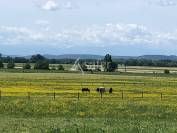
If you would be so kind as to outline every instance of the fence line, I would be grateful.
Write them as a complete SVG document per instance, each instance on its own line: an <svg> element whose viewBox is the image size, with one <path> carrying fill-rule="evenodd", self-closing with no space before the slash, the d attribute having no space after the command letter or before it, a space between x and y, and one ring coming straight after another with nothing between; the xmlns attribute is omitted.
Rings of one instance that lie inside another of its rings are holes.
<svg viewBox="0 0 177 133"><path fill-rule="evenodd" d="M108 84L115 85L140 85L147 86L145 85L158 86L173 86L177 85L177 82L163 82L165 83L160 82L156 83L158 82L136 82L130 81L132 82L118 81L114 81L116 82L110 81L103 81L105 82L101 81L102 82L98 81L80 82L75 81L73 82L67 82L63 84L60 82L43 83L39 82L33 83L29 82L23 83L19 83L15 81L9 81L5 83L5 82L0 81L1 85L16 85L14 86L23 85L28 85L30 86L35 85L33 86L38 85L42 85L40 86L46 85L50 86L50 85L71 86L80 86L87 85L94 86L102 84L103 85L110 85ZM74 84L69 84L72 83Z"/></svg>
<svg viewBox="0 0 177 133"><path fill-rule="evenodd" d="M39 97L53 97L54 101L57 98L74 98L80 100L80 99L89 98L102 98L100 99L118 98L123 100L127 98L137 98L141 99L148 98L158 98L162 100L163 99L167 97L176 97L177 99L177 94L166 93L158 92L146 92L144 91L140 92L136 92L124 91L116 92L111 94L107 93L79 93L81 92L75 93L60 93L52 92L48 93L38 92L4 92L0 90L0 100L2 100L4 96L5 97L25 97L25 93L28 100L32 99L34 96L34 98ZM7 95L10 94L12 95Z"/></svg>

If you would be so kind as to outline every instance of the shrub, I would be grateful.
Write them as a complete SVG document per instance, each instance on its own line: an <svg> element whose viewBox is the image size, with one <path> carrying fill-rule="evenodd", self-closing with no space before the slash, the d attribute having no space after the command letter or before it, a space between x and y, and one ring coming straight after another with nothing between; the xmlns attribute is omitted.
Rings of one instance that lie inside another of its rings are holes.
<svg viewBox="0 0 177 133"><path fill-rule="evenodd" d="M58 70L64 70L64 69L63 65L58 65Z"/></svg>
<svg viewBox="0 0 177 133"><path fill-rule="evenodd" d="M43 56L39 54L35 54L37 55L32 55L32 58L31 56L30 60L32 63L37 63L37 62L46 60L47 59Z"/></svg>
<svg viewBox="0 0 177 133"><path fill-rule="evenodd" d="M13 61L9 61L11 62L8 62L7 67L9 69L13 69L15 67L15 63Z"/></svg>
<svg viewBox="0 0 177 133"><path fill-rule="evenodd" d="M3 68L4 66L3 62L1 60L0 62L0 68Z"/></svg>
<svg viewBox="0 0 177 133"><path fill-rule="evenodd" d="M167 69L165 69L164 72L165 74L169 74L171 72Z"/></svg>
<svg viewBox="0 0 177 133"><path fill-rule="evenodd" d="M81 67L83 71L88 71L87 66L83 64L81 64Z"/></svg>
<svg viewBox="0 0 177 133"><path fill-rule="evenodd" d="M23 69L31 69L31 67L30 63L26 63L23 67Z"/></svg>
<svg viewBox="0 0 177 133"><path fill-rule="evenodd" d="M107 71L110 72L114 72L117 68L118 67L117 63L113 62L111 62L110 64L109 62L108 69Z"/></svg>
<svg viewBox="0 0 177 133"><path fill-rule="evenodd" d="M39 69L48 70L49 69L49 65L48 61L39 61L35 63L34 68L35 69Z"/></svg>

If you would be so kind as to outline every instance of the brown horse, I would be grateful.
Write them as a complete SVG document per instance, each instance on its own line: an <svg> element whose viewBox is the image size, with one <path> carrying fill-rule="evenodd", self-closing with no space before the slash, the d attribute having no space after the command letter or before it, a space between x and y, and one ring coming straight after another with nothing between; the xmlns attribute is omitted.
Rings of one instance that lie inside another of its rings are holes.
<svg viewBox="0 0 177 133"><path fill-rule="evenodd" d="M90 89L86 88L82 88L82 92L87 92L85 93L89 92L90 94Z"/></svg>

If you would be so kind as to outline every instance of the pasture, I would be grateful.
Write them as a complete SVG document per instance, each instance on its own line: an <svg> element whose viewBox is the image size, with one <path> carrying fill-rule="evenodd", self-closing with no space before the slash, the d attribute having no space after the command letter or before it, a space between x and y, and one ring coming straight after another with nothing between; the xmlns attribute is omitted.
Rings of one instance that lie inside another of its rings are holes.
<svg viewBox="0 0 177 133"><path fill-rule="evenodd" d="M165 68L166 69L170 70L171 73L177 74L177 67L157 67L141 66L125 66L127 67L120 65L119 64L117 71L121 72L136 73L134 74L139 73L145 73L149 74L150 72L150 74L155 73L164 73ZM63 65L63 67L64 67L66 71L70 70L71 67L72 69L73 64L61 64L59 65ZM18 69L22 69L23 67L23 63L15 63L15 68ZM49 65L50 69L54 68L58 68L57 67L59 64L51 64ZM7 64L8 63L4 63L4 67L6 68ZM34 63L31 63L32 68L34 67Z"/></svg>
<svg viewBox="0 0 177 133"><path fill-rule="evenodd" d="M37 133L41 132L56 133L60 132L77 133L81 133L85 132L92 133L136 133L173 133L177 132L177 79L174 75L162 76L164 75L142 74L138 75L134 74L117 74L119 75L91 74L83 75L72 73L18 73L0 72L0 87L1 93L0 98L0 132L28 132ZM101 97L100 95L96 90L97 87L113 88L113 94L106 93ZM90 93L82 93L80 89L84 87L90 88Z"/></svg>

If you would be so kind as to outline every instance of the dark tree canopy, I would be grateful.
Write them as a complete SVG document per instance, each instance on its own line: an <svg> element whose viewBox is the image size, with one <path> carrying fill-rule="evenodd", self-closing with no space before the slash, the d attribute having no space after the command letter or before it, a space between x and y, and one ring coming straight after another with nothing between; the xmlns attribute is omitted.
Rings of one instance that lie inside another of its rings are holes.
<svg viewBox="0 0 177 133"><path fill-rule="evenodd" d="M39 61L35 63L34 68L35 69L39 69L48 70L49 69L49 65L48 61Z"/></svg>
<svg viewBox="0 0 177 133"><path fill-rule="evenodd" d="M15 67L15 63L12 61L10 61L9 63L8 61L7 68L12 69Z"/></svg>
<svg viewBox="0 0 177 133"><path fill-rule="evenodd" d="M105 71L108 72L109 70L109 63L113 62L112 61L112 56L110 54L106 54L104 58L105 66Z"/></svg>
<svg viewBox="0 0 177 133"><path fill-rule="evenodd" d="M104 61L107 62L112 62L112 56L110 54L106 54L104 58Z"/></svg>
<svg viewBox="0 0 177 133"><path fill-rule="evenodd" d="M23 69L31 69L31 67L30 63L26 63L25 65L24 63Z"/></svg>
<svg viewBox="0 0 177 133"><path fill-rule="evenodd" d="M88 71L87 66L85 64L81 64L81 67L83 71Z"/></svg>
<svg viewBox="0 0 177 133"><path fill-rule="evenodd" d="M64 70L64 69L63 65L58 65L58 70Z"/></svg>
<svg viewBox="0 0 177 133"><path fill-rule="evenodd" d="M118 67L117 63L113 62L112 62L110 63L109 64L108 71L110 72L114 72L117 68Z"/></svg>
<svg viewBox="0 0 177 133"><path fill-rule="evenodd" d="M170 72L170 70L166 69L164 71L165 74L169 74Z"/></svg>
<svg viewBox="0 0 177 133"><path fill-rule="evenodd" d="M35 54L37 55L32 55L31 59L30 57L30 62L35 63L37 62L46 60L47 59L43 56L39 54Z"/></svg>
<svg viewBox="0 0 177 133"><path fill-rule="evenodd" d="M3 62L1 60L0 62L0 68L3 68L4 66Z"/></svg>
<svg viewBox="0 0 177 133"><path fill-rule="evenodd" d="M15 63L27 63L28 61L29 60L23 57L16 57L12 59L12 61L13 59Z"/></svg>

